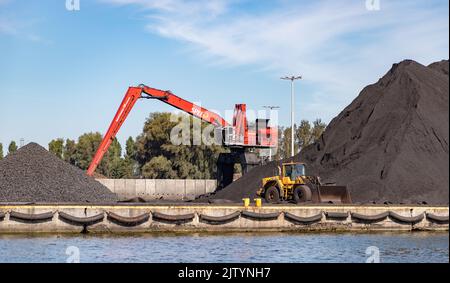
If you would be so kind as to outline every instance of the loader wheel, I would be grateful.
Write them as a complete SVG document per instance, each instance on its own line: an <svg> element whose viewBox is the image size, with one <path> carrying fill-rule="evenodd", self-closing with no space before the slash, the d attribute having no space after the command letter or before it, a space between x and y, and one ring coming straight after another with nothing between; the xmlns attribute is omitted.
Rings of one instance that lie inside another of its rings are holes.
<svg viewBox="0 0 450 283"><path fill-rule="evenodd" d="M307 186L306 185L302 185L295 188L293 194L294 201L297 203L301 203L311 201L312 195L311 189Z"/></svg>
<svg viewBox="0 0 450 283"><path fill-rule="evenodd" d="M265 200L269 203L278 203L280 198L280 195L278 189L275 187L270 187L266 190L265 195Z"/></svg>

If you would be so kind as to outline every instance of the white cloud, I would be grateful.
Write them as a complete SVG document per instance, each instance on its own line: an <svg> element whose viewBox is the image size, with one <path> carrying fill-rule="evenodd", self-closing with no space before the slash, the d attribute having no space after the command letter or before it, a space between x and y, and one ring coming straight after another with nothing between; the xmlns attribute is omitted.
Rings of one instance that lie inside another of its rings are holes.
<svg viewBox="0 0 450 283"><path fill-rule="evenodd" d="M17 29L16 28L9 19L5 19L7 18L1 13L0 14L0 34L15 34L17 33ZM0 7L9 3L9 0L0 0Z"/></svg>
<svg viewBox="0 0 450 283"><path fill-rule="evenodd" d="M10 12L7 8L9 3L10 4L14 2L11 0L0 0L0 7L7 7L3 10L0 10L0 37L3 33L3 35L15 37L21 39L27 40L33 42L37 42L46 44L50 44L52 42L45 39L32 30L41 21L23 16L19 14Z"/></svg>
<svg viewBox="0 0 450 283"><path fill-rule="evenodd" d="M249 10L235 8L243 2L214 0L209 1L155 0L101 0L120 5L134 4L142 8L149 18L148 30L161 36L183 42L191 52L217 64L232 65L253 65L260 69L271 71L276 75L288 73L301 73L305 79L304 83L308 83L323 94L319 98L329 102L348 103L364 85L373 82L386 71L391 64L406 58L416 59L425 64L448 55L448 1L445 13L433 3L422 1L382 1L381 11L367 11L364 0L320 1L282 1L265 12L253 13ZM316 102L311 102L310 108L318 107Z"/></svg>
<svg viewBox="0 0 450 283"><path fill-rule="evenodd" d="M223 13L228 5L232 1L220 0L211 0L213 1L205 0L101 0L99 1L119 5L134 5L142 7L143 9L155 11L159 13L167 13L167 15L172 14L182 15L185 17L189 15L191 16L198 17L199 15L206 16L210 17L219 15Z"/></svg>
<svg viewBox="0 0 450 283"><path fill-rule="evenodd" d="M0 35L1 33L6 34L16 34L17 32L16 28L9 22L4 19L0 18Z"/></svg>
<svg viewBox="0 0 450 283"><path fill-rule="evenodd" d="M11 36L29 41L47 44L51 44L52 41L43 38L37 34L31 31L28 27L33 25L32 21L25 22L27 21L20 22L13 19L7 17L3 17L0 14L0 35L3 34L9 36Z"/></svg>

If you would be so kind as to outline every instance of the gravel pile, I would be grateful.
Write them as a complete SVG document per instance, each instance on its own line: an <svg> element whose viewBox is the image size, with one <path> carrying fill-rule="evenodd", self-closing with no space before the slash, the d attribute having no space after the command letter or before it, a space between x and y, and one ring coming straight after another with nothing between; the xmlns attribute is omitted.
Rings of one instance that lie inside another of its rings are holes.
<svg viewBox="0 0 450 283"><path fill-rule="evenodd" d="M449 153L448 149L449 133L449 60L434 63L427 67L408 59L398 64L394 64L391 70L375 84L366 87L353 102L331 121L320 140L302 151L294 160L307 162L309 174L321 176L324 181L348 186L354 202L367 203L412 203L449 204ZM243 197L254 197L262 177L272 175L278 163L272 163L256 169L214 195L209 199L227 199L240 202Z"/></svg>
<svg viewBox="0 0 450 283"><path fill-rule="evenodd" d="M86 175L85 172L71 165L60 159L36 143L30 143L4 159L0 161L0 202L58 202L95 203L112 203L117 201L116 195L94 179Z"/></svg>

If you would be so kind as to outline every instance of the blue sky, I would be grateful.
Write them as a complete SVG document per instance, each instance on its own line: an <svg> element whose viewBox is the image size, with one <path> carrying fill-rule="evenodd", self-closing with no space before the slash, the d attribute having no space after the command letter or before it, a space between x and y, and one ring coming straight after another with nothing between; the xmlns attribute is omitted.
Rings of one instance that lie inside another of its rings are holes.
<svg viewBox="0 0 450 283"><path fill-rule="evenodd" d="M153 87L170 90L184 98L197 102L208 108L223 114L225 110L232 110L235 103L247 103L251 109L260 110L265 105L280 105L279 122L283 125L289 124L290 90L288 82L280 80L280 76L294 73L303 75L304 79L297 83L296 120L321 118L328 122L353 100L364 86L375 82L396 62L406 59L414 59L425 65L449 57L449 2L445 0L379 0L379 10L367 4L365 0L317 1L281 0L277 1L223 0L80 0L80 11L66 10L66 0L33 1L29 0L0 0L0 141L6 147L11 140L35 141L45 146L51 139L59 137L75 139L83 133L93 131L105 132L128 86L144 83ZM142 130L143 123L150 112L173 110L160 102L144 100L138 103L123 127L118 137L122 143L129 136L137 136Z"/></svg>

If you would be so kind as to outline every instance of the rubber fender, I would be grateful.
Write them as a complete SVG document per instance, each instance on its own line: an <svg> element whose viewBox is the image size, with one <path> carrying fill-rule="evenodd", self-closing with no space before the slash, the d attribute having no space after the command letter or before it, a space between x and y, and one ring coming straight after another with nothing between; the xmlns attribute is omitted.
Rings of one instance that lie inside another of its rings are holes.
<svg viewBox="0 0 450 283"><path fill-rule="evenodd" d="M0 221L2 221L5 217L5 213L4 212L0 212Z"/></svg>
<svg viewBox="0 0 450 283"><path fill-rule="evenodd" d="M337 219L344 220L348 218L348 212L325 212L326 218L333 219Z"/></svg>
<svg viewBox="0 0 450 283"><path fill-rule="evenodd" d="M59 212L59 218L62 220L71 224L83 226L87 226L95 224L102 221L104 218L104 213L100 213L96 215L89 217L79 217L73 216L64 212Z"/></svg>
<svg viewBox="0 0 450 283"><path fill-rule="evenodd" d="M264 214L247 211L244 211L240 214L244 217L257 220L275 220L279 217L280 213L281 212L268 213L264 213Z"/></svg>
<svg viewBox="0 0 450 283"><path fill-rule="evenodd" d="M44 213L36 214L32 214L22 213L14 211L10 211L10 219L12 220L16 220L30 222L39 222L48 221L52 220L54 213L52 211Z"/></svg>
<svg viewBox="0 0 450 283"><path fill-rule="evenodd" d="M365 215L351 212L351 215L352 219L355 219L360 221L374 223L379 222L384 220L389 216L389 212L387 211L382 213L374 215Z"/></svg>
<svg viewBox="0 0 450 283"><path fill-rule="evenodd" d="M389 217L393 220L395 220L399 222L411 224L415 224L418 223L423 220L424 216L424 214L422 213L416 216L410 217L403 216L396 213L392 211L389 211Z"/></svg>
<svg viewBox="0 0 450 283"><path fill-rule="evenodd" d="M154 219L158 220L162 220L171 222L182 221L192 221L195 216L195 214L193 213L181 215L169 215L157 212L152 212L153 218Z"/></svg>
<svg viewBox="0 0 450 283"><path fill-rule="evenodd" d="M297 216L288 212L284 212L284 217L287 219L298 223L309 224L320 221L322 218L322 213L319 213L319 214L307 217L303 217Z"/></svg>
<svg viewBox="0 0 450 283"><path fill-rule="evenodd" d="M200 215L200 220L206 221L208 222L219 223L231 221L239 217L241 213L240 211L236 211L236 212L226 215L222 216L210 216L203 214Z"/></svg>
<svg viewBox="0 0 450 283"><path fill-rule="evenodd" d="M121 225L128 226L136 226L144 223L148 221L150 217L150 213L145 213L137 216L131 217L129 217L121 216L112 212L107 212L107 218L111 221Z"/></svg>
<svg viewBox="0 0 450 283"><path fill-rule="evenodd" d="M449 216L440 216L429 213L426 213L426 218L432 222L434 222L440 224L448 224L449 222Z"/></svg>

